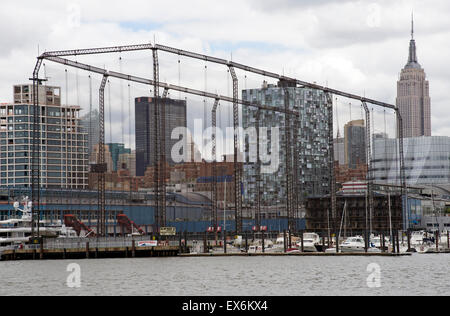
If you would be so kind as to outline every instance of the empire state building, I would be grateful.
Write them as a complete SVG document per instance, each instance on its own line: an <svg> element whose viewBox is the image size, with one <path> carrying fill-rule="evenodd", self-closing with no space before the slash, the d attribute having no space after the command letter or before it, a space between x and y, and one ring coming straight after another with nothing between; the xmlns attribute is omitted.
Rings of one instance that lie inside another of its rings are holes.
<svg viewBox="0 0 450 316"><path fill-rule="evenodd" d="M431 136L431 100L429 94L429 83L426 79L426 75L424 70L418 62L416 43L414 37L414 22L412 22L412 28L408 62L403 70L402 69L398 83L397 100L396 102L403 120L403 133L405 138L419 137L424 136Z"/></svg>

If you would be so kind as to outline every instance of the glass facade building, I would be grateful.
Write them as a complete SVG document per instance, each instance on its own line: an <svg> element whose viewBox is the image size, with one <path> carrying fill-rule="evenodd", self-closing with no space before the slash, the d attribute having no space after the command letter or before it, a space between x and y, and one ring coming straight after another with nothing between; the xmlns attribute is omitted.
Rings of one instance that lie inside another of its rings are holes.
<svg viewBox="0 0 450 316"><path fill-rule="evenodd" d="M326 103L326 95L321 91L306 88L294 87L288 87L290 100L289 105L290 109L300 113L299 120L297 124L299 134L297 142L299 156L295 156L293 133L289 142L291 148L292 156L296 161L298 167L293 179L298 179L298 194L300 202L309 196L329 194L329 128L328 121L329 109ZM268 174L261 174L262 199L261 203L266 206L285 205L287 193L286 186L286 145L285 115L279 112L261 111L260 115L259 126L267 128L270 134L271 127L279 127L280 140L279 157L280 165L278 171ZM274 85L267 85L265 82L262 89L243 90L243 100L263 105L284 108L285 93L284 88ZM251 206L257 198L257 167L255 163L249 163L249 140L245 139L245 154L246 162L244 166L243 186L244 190L244 203ZM256 121L257 107L243 107L243 128L256 127ZM268 138L268 148L271 148L271 135L263 136ZM293 132L295 120L292 115L290 123Z"/></svg>
<svg viewBox="0 0 450 316"><path fill-rule="evenodd" d="M154 150L156 145L154 141L154 102L153 98L146 97L136 98L135 102L136 132L135 130L136 144L136 176L144 176L146 169L150 166L154 166ZM161 99L158 102L165 102L165 120L166 124L165 133L166 155L168 163L171 165L175 164L171 157L171 153L173 146L180 140L172 140L171 136L173 129L180 127L187 128L187 108L185 100Z"/></svg>
<svg viewBox="0 0 450 316"><path fill-rule="evenodd" d="M404 139L405 171L408 185L419 185L446 184L450 183L450 137L420 137L418 138L410 138ZM374 179L377 181L383 181L394 184L400 184L399 161L399 147L397 139L374 139L373 163Z"/></svg>

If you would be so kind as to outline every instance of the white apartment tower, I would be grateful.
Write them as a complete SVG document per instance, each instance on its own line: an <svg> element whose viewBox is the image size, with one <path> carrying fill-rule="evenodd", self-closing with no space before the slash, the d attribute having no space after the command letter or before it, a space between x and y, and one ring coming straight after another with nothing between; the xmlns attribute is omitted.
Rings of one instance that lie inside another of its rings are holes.
<svg viewBox="0 0 450 316"><path fill-rule="evenodd" d="M77 106L61 105L61 88L42 85L38 88L41 117L41 157L40 161L41 167L41 185L45 188L84 189L88 188L88 135L82 127L79 116L81 108ZM14 104L0 104L0 187L31 187L32 181L31 177L32 159L33 104L32 85L27 84L14 86Z"/></svg>

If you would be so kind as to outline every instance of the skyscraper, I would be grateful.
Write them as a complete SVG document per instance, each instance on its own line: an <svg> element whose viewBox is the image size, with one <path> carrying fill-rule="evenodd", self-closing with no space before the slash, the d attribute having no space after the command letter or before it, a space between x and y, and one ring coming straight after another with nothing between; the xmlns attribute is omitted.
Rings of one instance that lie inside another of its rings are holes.
<svg viewBox="0 0 450 316"><path fill-rule="evenodd" d="M431 102L429 94L429 83L426 79L426 75L424 70L418 62L416 43L414 37L414 21L412 21L412 28L408 63L402 71L398 83L397 102L396 102L403 120L403 133L406 138L426 136L431 136Z"/></svg>
<svg viewBox="0 0 450 316"><path fill-rule="evenodd" d="M296 180L298 178L299 195L300 199L310 196L329 194L329 133L328 118L329 110L326 104L326 95L321 91L295 86L288 86L290 98L290 109L300 113L298 125L299 129L298 148L298 156L295 156L294 141L290 141L293 159L297 162L298 169L294 171ZM285 122L284 114L270 111L261 111L259 126L268 128L275 127L280 127L280 138L279 159L281 163L277 172L261 175L262 186L264 187L261 201L263 205L282 205L286 203L287 190L286 185L286 150L285 145L286 141ZM249 89L242 92L243 100L253 103L263 104L270 107L284 107L285 92L281 83L277 86L264 82L262 89ZM244 166L244 204L253 204L257 195L257 181L256 164L247 162ZM257 109L252 107L243 107L243 128L256 127L256 119ZM245 160L249 158L249 152L250 140L245 140ZM267 145L270 149L272 145L269 136ZM292 119L291 124L295 124Z"/></svg>
<svg viewBox="0 0 450 316"><path fill-rule="evenodd" d="M344 143L345 159L345 164L351 169L356 169L358 165L366 163L366 133L365 124L364 120L356 120L352 121L345 125L344 129L345 133Z"/></svg>
<svg viewBox="0 0 450 316"><path fill-rule="evenodd" d="M154 98L142 97L136 98L135 103L136 130L135 134L136 140L136 176L144 176L146 168L154 165L154 152L156 145L154 141ZM171 136L173 129L180 127L187 128L187 109L185 100L161 99L157 102L165 102L165 120L166 124L165 131L165 152L168 164L174 165L174 162L171 158L171 153L173 146L180 140L172 140Z"/></svg>

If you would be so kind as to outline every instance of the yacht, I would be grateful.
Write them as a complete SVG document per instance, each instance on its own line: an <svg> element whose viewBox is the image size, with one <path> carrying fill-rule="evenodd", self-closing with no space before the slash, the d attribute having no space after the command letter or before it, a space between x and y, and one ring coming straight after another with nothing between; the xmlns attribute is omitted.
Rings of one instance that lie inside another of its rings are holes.
<svg viewBox="0 0 450 316"><path fill-rule="evenodd" d="M27 244L32 234L32 202L28 201L28 197L23 198L23 208L20 208L20 202L15 202L14 204L15 214L19 213L23 214L20 217L12 216L6 220L0 221L0 247L1 249L18 247ZM67 227L60 221L55 221L41 220L39 226L39 232L41 236L52 238L66 238L77 237L76 232L72 229ZM34 230L38 230L36 226Z"/></svg>

